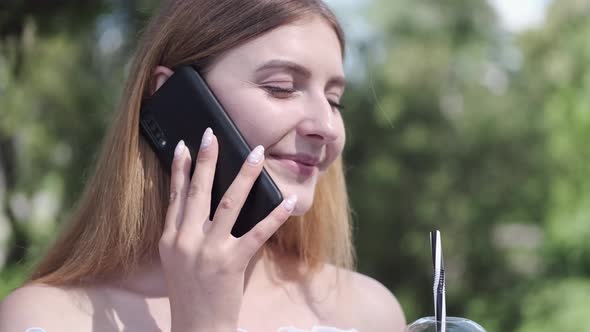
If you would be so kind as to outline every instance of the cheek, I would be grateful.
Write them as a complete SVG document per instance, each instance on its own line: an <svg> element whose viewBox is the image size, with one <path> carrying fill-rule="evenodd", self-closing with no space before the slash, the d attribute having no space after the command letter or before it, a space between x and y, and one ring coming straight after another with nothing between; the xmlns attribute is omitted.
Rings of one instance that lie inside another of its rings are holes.
<svg viewBox="0 0 590 332"><path fill-rule="evenodd" d="M326 153L328 157L333 161L342 153L345 145L346 139L346 134L344 124L341 118L338 127L338 139L331 143L326 146Z"/></svg>
<svg viewBox="0 0 590 332"><path fill-rule="evenodd" d="M283 137L288 130L288 121L283 121L285 118L279 107L271 102L268 97L261 93L247 89L230 93L222 92L216 95L231 119L241 132L248 144L252 147L259 145L266 147L274 144ZM276 120L281 118L281 122Z"/></svg>
<svg viewBox="0 0 590 332"><path fill-rule="evenodd" d="M342 152L346 142L346 132L345 125L342 118L340 118L340 140L339 138L340 151Z"/></svg>

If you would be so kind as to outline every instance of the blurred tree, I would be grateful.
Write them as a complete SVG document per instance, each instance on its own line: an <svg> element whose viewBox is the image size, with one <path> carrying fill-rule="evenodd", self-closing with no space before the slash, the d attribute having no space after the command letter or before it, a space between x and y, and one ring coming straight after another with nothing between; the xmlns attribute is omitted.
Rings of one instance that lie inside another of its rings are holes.
<svg viewBox="0 0 590 332"><path fill-rule="evenodd" d="M104 1L30 1L3 1L0 5L0 199L2 206L0 214L0 259L0 266L5 265L5 275L11 276L35 259L67 215L80 191L120 92L125 73L124 69L135 41L138 27L157 2L144 0L116 2ZM0 286L0 297L17 284L10 282Z"/></svg>
<svg viewBox="0 0 590 332"><path fill-rule="evenodd" d="M583 323L590 302L587 295L590 289L590 247L587 240L590 235L590 153L587 148L587 141L590 137L590 98L588 94L590 87L590 42L587 37L590 32L590 24L587 19L590 14L590 4L586 1L565 0L552 3L544 27L521 36L522 48L524 52L522 94L532 104L548 135L546 157L554 165L550 182L550 199L544 224L546 237L543 247L544 268L540 274L542 278L528 293L522 303L525 319L519 331L589 331Z"/></svg>
<svg viewBox="0 0 590 332"><path fill-rule="evenodd" d="M522 325L518 328L517 332L545 332L562 331L566 332L585 331L590 330L585 324L588 310L588 294L590 294L590 283L587 278L583 279L577 278L559 278L557 279L551 279L541 283L538 287L531 287L527 295L522 301L523 311L524 315Z"/></svg>
<svg viewBox="0 0 590 332"><path fill-rule="evenodd" d="M3 263L6 258L9 264L23 260L26 256L25 252L31 243L29 236L22 226L17 221L18 217L10 205L14 193L18 190L20 171L19 154L16 143L16 131L26 126L25 119L30 114L24 104L31 101L26 94L18 94L16 86L26 79L22 75L23 68L27 68L25 52L30 53L36 41L37 30L35 21L43 21L42 28L46 27L47 20L34 19L35 15L42 16L39 12L27 12L27 9L37 8L33 2L26 2L4 1L0 6L0 39L2 54L2 88L1 92L2 116L0 131L0 178L2 178L0 189L3 204L2 215L5 215L11 227L12 240L13 245L9 248L8 257L1 257ZM56 13L55 8L52 13Z"/></svg>
<svg viewBox="0 0 590 332"><path fill-rule="evenodd" d="M523 260L539 258L534 251L538 245L538 236L531 237L532 244L505 237L514 228L535 236L543 219L547 198L547 164L544 157L544 130L529 107L518 108L523 101L509 89L516 73L509 60L513 51L505 33L499 29L493 12L486 1L375 1L373 13L379 34L361 47L367 60L368 79L350 87L347 93L347 110L345 115L349 137L347 151L348 176L356 221L360 269L386 283L400 298L409 320L432 314L432 272L428 232L436 228L442 231L447 270L448 314L465 315L479 321L490 331L513 330L520 319L520 298L538 266L520 264Z"/></svg>
<svg viewBox="0 0 590 332"><path fill-rule="evenodd" d="M549 272L553 275L590 276L590 247L587 243L587 239L590 235L590 182L587 177L590 172L590 152L587 148L587 141L590 137L590 64L590 44L586 32L590 33L590 23L586 20L590 12L590 3L584 1L566 0L553 4L544 29L528 34L522 38L527 60L525 68L528 81L532 82L528 90L532 97L543 99L544 103L538 112L542 117L549 134L549 142L546 155L556 163L556 173L551 182L552 191L550 212L547 222L549 258Z"/></svg>

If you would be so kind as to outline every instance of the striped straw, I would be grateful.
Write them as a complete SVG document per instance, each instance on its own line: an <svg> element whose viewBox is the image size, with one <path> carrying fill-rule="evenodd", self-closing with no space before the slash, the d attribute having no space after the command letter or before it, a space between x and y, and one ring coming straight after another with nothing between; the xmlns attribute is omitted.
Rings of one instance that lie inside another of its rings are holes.
<svg viewBox="0 0 590 332"><path fill-rule="evenodd" d="M434 287L433 285L435 311L436 329L437 332L446 332L446 314L445 291L444 262L443 264L442 245L440 236L440 232L437 230L430 233L431 244L434 272Z"/></svg>

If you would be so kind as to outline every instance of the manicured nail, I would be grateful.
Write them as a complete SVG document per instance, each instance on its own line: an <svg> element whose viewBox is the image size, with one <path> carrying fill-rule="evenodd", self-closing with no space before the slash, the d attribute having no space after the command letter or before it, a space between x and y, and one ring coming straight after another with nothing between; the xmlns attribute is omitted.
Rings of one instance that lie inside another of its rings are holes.
<svg viewBox="0 0 590 332"><path fill-rule="evenodd" d="M291 212L293 211L296 204L298 198L296 194L291 194L285 201L284 199L283 205L285 209L289 212Z"/></svg>
<svg viewBox="0 0 590 332"><path fill-rule="evenodd" d="M185 148L185 144L183 140L180 140L175 148L174 153L174 157L176 158L180 156L183 152Z"/></svg>
<svg viewBox="0 0 590 332"><path fill-rule="evenodd" d="M205 131L203 135L200 147L201 151L202 150L206 149L209 145L211 145L213 138L213 134L212 129L208 127Z"/></svg>
<svg viewBox="0 0 590 332"><path fill-rule="evenodd" d="M248 162L255 165L257 164L263 159L264 155L264 147L260 145L259 145L250 153L247 159Z"/></svg>

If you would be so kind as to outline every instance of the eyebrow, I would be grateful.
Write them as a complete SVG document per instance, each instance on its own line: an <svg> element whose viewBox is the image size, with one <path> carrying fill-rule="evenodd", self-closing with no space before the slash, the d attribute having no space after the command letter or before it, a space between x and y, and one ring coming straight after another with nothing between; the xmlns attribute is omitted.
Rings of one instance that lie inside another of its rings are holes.
<svg viewBox="0 0 590 332"><path fill-rule="evenodd" d="M285 69L289 71L300 75L307 78L311 77L312 75L311 71L305 67L295 62L287 60L283 60L275 59L266 62L256 69L255 73L259 73L267 70L274 69ZM346 86L346 79L342 76L332 76L328 81L327 86L333 86L343 88Z"/></svg>

